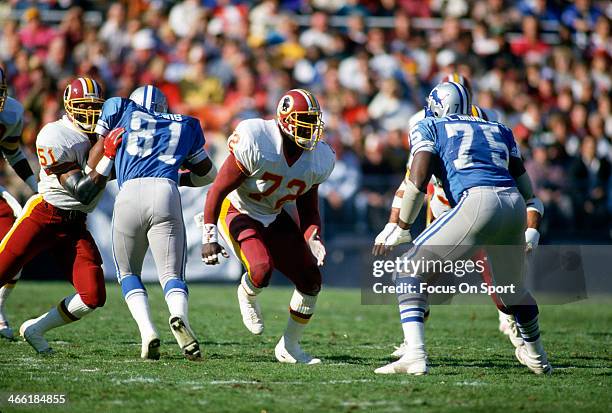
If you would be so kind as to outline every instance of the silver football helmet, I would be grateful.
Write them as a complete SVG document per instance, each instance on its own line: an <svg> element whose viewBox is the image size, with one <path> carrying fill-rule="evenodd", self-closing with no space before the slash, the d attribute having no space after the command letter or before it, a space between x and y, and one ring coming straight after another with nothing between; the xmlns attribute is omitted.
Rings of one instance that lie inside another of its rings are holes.
<svg viewBox="0 0 612 413"><path fill-rule="evenodd" d="M427 100L427 109L434 117L442 117L454 114L471 114L471 97L469 92L465 86L459 83L453 82L445 82L437 85L430 93Z"/></svg>
<svg viewBox="0 0 612 413"><path fill-rule="evenodd" d="M161 113L166 113L168 110L167 100L163 92L156 87L151 85L145 85L134 90L129 97L129 99L151 111Z"/></svg>

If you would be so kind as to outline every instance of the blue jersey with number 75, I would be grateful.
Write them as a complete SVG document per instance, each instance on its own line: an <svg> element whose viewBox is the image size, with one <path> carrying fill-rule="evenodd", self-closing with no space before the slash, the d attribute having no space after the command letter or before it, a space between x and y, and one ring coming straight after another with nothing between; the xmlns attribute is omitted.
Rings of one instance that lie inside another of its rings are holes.
<svg viewBox="0 0 612 413"><path fill-rule="evenodd" d="M422 120L414 126L410 132L411 148L411 153L413 157L420 151L430 152L437 156L439 162L436 174L442 181L451 206L455 205L465 190L478 186L511 187L517 186L508 169L510 157L522 157L510 129L500 123L465 115L451 115L443 118L428 117Z"/></svg>
<svg viewBox="0 0 612 413"><path fill-rule="evenodd" d="M183 115L152 112L128 99L114 97L105 101L95 132L104 136L111 130L122 126L126 130L115 160L115 170L119 186L131 179L146 177L163 177L178 182L178 170L184 163L195 164L205 159L207 155L204 146L205 141L199 121L192 117Z"/></svg>

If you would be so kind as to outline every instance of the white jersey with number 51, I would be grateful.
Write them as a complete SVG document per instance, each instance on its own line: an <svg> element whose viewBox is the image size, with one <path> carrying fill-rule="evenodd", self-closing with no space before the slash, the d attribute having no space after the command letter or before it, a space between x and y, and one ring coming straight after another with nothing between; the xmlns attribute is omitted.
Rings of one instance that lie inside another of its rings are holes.
<svg viewBox="0 0 612 413"><path fill-rule="evenodd" d="M60 120L49 123L42 128L37 137L36 143L39 162L41 167L39 176L40 180L38 188L44 200L58 208L69 210L76 210L88 213L93 210L104 191L99 193L90 204L84 205L72 196L59 182L58 176L72 169L76 166L85 170L89 153L92 143L86 134L78 130L65 115Z"/></svg>

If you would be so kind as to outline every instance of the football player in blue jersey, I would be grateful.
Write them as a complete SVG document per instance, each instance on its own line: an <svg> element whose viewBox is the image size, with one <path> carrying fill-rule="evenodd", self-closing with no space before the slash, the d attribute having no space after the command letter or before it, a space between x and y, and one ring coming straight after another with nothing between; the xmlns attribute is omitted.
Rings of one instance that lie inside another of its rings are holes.
<svg viewBox="0 0 612 413"><path fill-rule="evenodd" d="M469 256L483 245L504 246L487 250L493 286L514 283L514 294L498 295L498 308L514 317L524 343L515 349L517 360L537 374L550 374L552 370L540 338L537 304L522 283L525 259L526 200L533 199L533 191L512 132L502 124L470 116L471 103L469 93L463 85L447 81L435 87L428 97L428 111L433 115L418 122L410 132L412 161L401 203L398 226L384 242L387 248L413 240L409 231L423 204L427 185L433 173L442 182L452 209L444 214L417 237L407 257L413 257L418 253L447 260ZM424 336L424 318L427 296L418 289L416 293L398 294L399 305L407 352L398 360L376 370L380 374L405 373L419 375L428 373ZM412 277L398 277L398 283L411 283L430 280L435 275L423 272Z"/></svg>
<svg viewBox="0 0 612 413"><path fill-rule="evenodd" d="M104 137L113 129L123 127L125 131L122 144L118 151L114 162L114 168L120 189L115 202L112 227L112 241L114 261L118 278L128 307L139 328L142 340L141 357L147 359L160 359L160 342L158 333L151 319L146 289L141 280L142 265L147 250L150 245L170 314L169 322L171 330L187 359L196 360L202 358L199 344L189 324L188 317L188 291L184 277L186 253L186 242L180 195L177 186L203 186L211 183L216 175L216 170L204 148L205 141L199 121L191 116L167 113L167 100L163 93L154 86L147 85L137 89L126 99L116 97L106 100L95 131ZM189 169L189 173L178 173L182 167ZM108 161L107 168L112 169L113 163Z"/></svg>

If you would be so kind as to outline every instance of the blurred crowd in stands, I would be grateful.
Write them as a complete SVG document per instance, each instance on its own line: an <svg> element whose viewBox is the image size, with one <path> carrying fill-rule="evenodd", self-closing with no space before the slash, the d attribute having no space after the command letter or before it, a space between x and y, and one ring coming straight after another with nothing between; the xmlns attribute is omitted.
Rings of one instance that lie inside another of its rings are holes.
<svg viewBox="0 0 612 413"><path fill-rule="evenodd" d="M567 240L610 241L612 198L612 136L611 73L612 41L610 35L611 4L607 1L517 0L379 0L287 0L83 1L57 0L37 1L9 0L0 5L0 63L9 75L10 94L22 102L27 112L23 141L33 155L36 135L42 125L58 118L62 110L61 94L70 77L88 74L101 82L108 96L127 96L138 84L153 83L168 96L171 111L197 116L203 124L209 150L219 161L226 154L225 141L238 121L249 117L273 117L278 97L288 88L303 87L312 90L318 97L325 112L326 140L335 148L338 159L334 173L320 189L329 238L357 232L372 234L384 226L394 191L404 174L409 145L407 120L424 105L427 93L444 74L456 71L471 79L474 104L497 111L501 120L514 130L535 188L546 207L544 230L545 241ZM4 176L4 183L10 185L10 176ZM44 18L57 15L60 21Z"/></svg>

